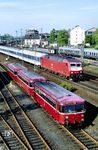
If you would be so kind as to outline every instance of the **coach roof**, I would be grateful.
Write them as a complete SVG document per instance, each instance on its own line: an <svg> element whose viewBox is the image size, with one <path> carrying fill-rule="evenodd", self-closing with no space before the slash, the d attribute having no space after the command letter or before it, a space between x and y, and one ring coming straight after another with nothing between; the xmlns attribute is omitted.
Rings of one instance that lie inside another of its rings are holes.
<svg viewBox="0 0 98 150"><path fill-rule="evenodd" d="M27 68L21 65L22 64L14 63L10 63L9 65L8 63L8 68L9 68L13 71L17 71L22 70Z"/></svg>
<svg viewBox="0 0 98 150"><path fill-rule="evenodd" d="M18 72L18 75L22 77L26 80L30 82L44 81L48 80L44 77L30 70L20 70L22 71Z"/></svg>
<svg viewBox="0 0 98 150"><path fill-rule="evenodd" d="M48 81L46 82L40 82L35 84L45 93L45 94L50 96L52 99L58 103L60 103L60 105L69 104L74 104L84 102L84 99L83 99L75 94L71 92L56 84L52 82Z"/></svg>

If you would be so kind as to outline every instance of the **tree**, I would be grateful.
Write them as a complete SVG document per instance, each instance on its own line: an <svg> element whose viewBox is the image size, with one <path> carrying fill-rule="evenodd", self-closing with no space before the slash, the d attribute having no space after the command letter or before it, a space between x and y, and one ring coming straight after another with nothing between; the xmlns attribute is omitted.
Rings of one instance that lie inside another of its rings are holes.
<svg viewBox="0 0 98 150"><path fill-rule="evenodd" d="M98 46L98 28L97 28L93 35L93 36L95 40L95 44L97 44Z"/></svg>
<svg viewBox="0 0 98 150"><path fill-rule="evenodd" d="M94 35L86 35L85 38L85 43L89 43L91 45L89 46L94 46L95 44L95 40L93 36Z"/></svg>
<svg viewBox="0 0 98 150"><path fill-rule="evenodd" d="M56 42L55 41L56 35L56 30L54 29L52 29L50 33L49 41L52 43Z"/></svg>
<svg viewBox="0 0 98 150"><path fill-rule="evenodd" d="M98 27L95 32L94 32L92 36L95 43L95 48L98 49Z"/></svg>
<svg viewBox="0 0 98 150"><path fill-rule="evenodd" d="M68 31L64 30L62 30L58 32L57 39L58 46L64 46L68 44Z"/></svg>

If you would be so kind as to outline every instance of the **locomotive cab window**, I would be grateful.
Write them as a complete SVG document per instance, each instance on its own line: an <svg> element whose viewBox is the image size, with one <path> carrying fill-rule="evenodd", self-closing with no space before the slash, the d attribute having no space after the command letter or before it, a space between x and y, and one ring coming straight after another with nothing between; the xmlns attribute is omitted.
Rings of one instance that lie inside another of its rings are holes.
<svg viewBox="0 0 98 150"><path fill-rule="evenodd" d="M69 65L71 65L71 67L80 67L82 65L79 63L73 63Z"/></svg>
<svg viewBox="0 0 98 150"><path fill-rule="evenodd" d="M77 67L80 67L81 65L82 64L77 64Z"/></svg>
<svg viewBox="0 0 98 150"><path fill-rule="evenodd" d="M75 64L71 64L70 63L71 67L75 67L77 65Z"/></svg>

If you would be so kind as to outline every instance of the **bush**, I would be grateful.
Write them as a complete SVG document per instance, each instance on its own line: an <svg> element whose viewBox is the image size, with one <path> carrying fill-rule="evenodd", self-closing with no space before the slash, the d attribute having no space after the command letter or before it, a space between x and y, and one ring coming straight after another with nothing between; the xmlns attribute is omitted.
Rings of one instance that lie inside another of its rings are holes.
<svg viewBox="0 0 98 150"><path fill-rule="evenodd" d="M66 89L70 91L75 91L75 88L69 83L68 83L63 82L59 85Z"/></svg>
<svg viewBox="0 0 98 150"><path fill-rule="evenodd" d="M95 47L95 49L97 49L98 51L98 43Z"/></svg>

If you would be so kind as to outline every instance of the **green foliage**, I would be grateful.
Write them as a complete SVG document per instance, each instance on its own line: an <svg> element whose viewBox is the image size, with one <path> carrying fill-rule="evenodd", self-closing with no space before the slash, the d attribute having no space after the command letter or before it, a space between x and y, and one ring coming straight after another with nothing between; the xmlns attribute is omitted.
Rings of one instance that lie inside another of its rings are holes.
<svg viewBox="0 0 98 150"><path fill-rule="evenodd" d="M57 38L57 42L59 46L63 46L68 44L68 32L66 30L62 30L58 32Z"/></svg>
<svg viewBox="0 0 98 150"><path fill-rule="evenodd" d="M98 43L95 47L95 49L97 49L98 51Z"/></svg>
<svg viewBox="0 0 98 150"><path fill-rule="evenodd" d="M50 33L49 42L52 43L56 42L58 45L59 46L64 46L68 44L68 31L66 30L59 30L61 31L53 29L52 29Z"/></svg>
<svg viewBox="0 0 98 150"><path fill-rule="evenodd" d="M87 35L85 38L85 43L89 43L90 45L91 46L95 44L95 40L93 35Z"/></svg>
<svg viewBox="0 0 98 150"><path fill-rule="evenodd" d="M59 85L66 89L72 91L76 90L75 89L70 83L63 82Z"/></svg>
<svg viewBox="0 0 98 150"><path fill-rule="evenodd" d="M56 33L55 29L52 29L50 33L49 42L54 43L56 38Z"/></svg>
<svg viewBox="0 0 98 150"><path fill-rule="evenodd" d="M6 41L14 39L13 36L12 36L8 34L3 34L5 35L0 36L1 40L5 40Z"/></svg>
<svg viewBox="0 0 98 150"><path fill-rule="evenodd" d="M93 35L93 39L95 40L95 45L98 45L98 28L97 28Z"/></svg>

